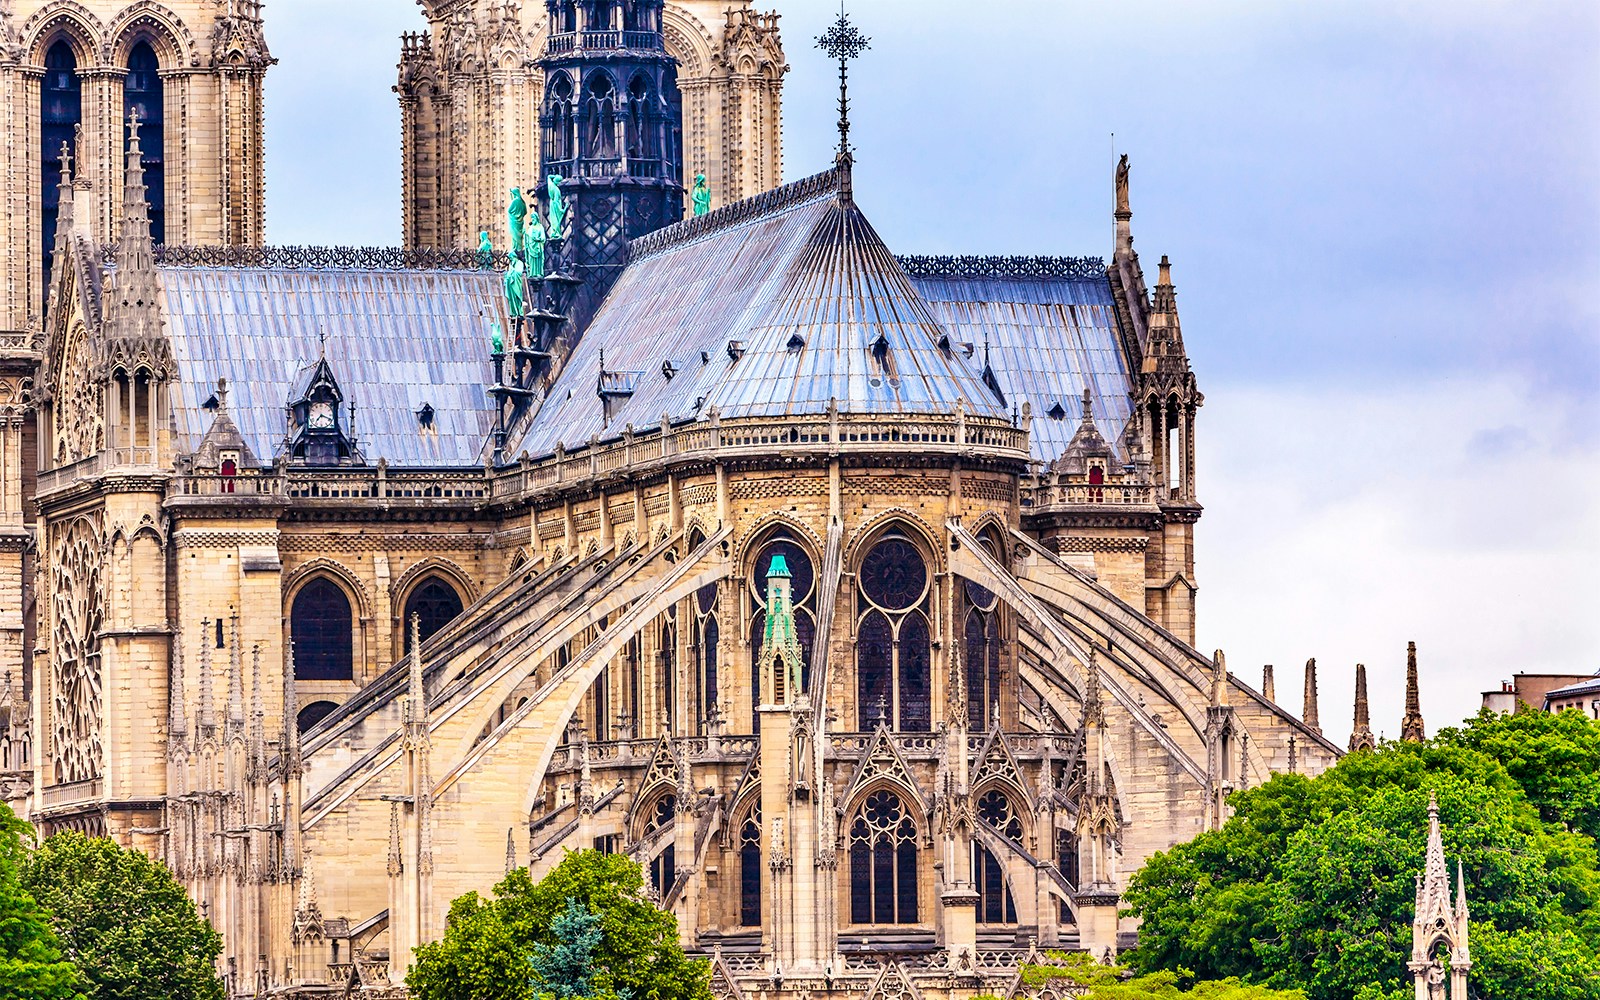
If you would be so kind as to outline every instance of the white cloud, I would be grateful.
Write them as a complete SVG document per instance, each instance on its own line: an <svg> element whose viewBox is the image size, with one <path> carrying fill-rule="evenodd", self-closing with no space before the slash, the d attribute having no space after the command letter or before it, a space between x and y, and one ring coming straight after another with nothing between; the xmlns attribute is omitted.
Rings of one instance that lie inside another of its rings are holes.
<svg viewBox="0 0 1600 1000"><path fill-rule="evenodd" d="M1575 452L1560 430L1569 420L1556 403L1508 377L1357 390L1210 386L1198 436L1200 495L1208 510L1196 529L1200 643L1205 650L1224 648L1235 671L1255 685L1263 662L1276 664L1280 702L1299 712L1301 667L1307 657L1318 657L1323 728L1341 743L1349 733L1354 663L1368 665L1375 728L1397 737L1403 711L1405 643L1418 642L1423 711L1432 730L1476 712L1480 693L1516 671L1600 671L1600 623L1590 582L1600 557L1600 451Z"/></svg>

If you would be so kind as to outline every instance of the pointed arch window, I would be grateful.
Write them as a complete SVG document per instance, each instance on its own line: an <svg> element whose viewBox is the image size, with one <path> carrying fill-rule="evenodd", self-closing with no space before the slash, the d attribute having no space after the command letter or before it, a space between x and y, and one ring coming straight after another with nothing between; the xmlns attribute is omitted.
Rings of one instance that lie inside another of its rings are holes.
<svg viewBox="0 0 1600 1000"><path fill-rule="evenodd" d="M139 122L139 132L152 242L159 245L165 243L164 126L164 82L160 74L158 60L153 48L147 41L139 41L130 51L124 88L125 92L124 120L136 112Z"/></svg>
<svg viewBox="0 0 1600 1000"><path fill-rule="evenodd" d="M975 841L973 845L973 882L978 893L977 922L981 924L1011 924L1017 922L1015 904L1007 882L1004 867L990 850Z"/></svg>
<svg viewBox="0 0 1600 1000"><path fill-rule="evenodd" d="M916 923L918 916L917 830L895 793L881 790L868 795L851 827L850 844L851 921L860 924Z"/></svg>
<svg viewBox="0 0 1600 1000"><path fill-rule="evenodd" d="M402 614L403 648L407 654L411 651L412 636L410 623L414 614L419 617L419 630L421 639L424 643L462 613L463 601L455 587L437 575L430 575L412 589L406 600Z"/></svg>
<svg viewBox="0 0 1600 1000"><path fill-rule="evenodd" d="M343 589L326 577L317 577L300 588L291 607L290 623L295 655L295 675L297 680L351 680L353 676L353 617L350 602Z"/></svg>
<svg viewBox="0 0 1600 1000"><path fill-rule="evenodd" d="M963 590L968 606L964 626L963 657L967 683L968 725L972 731L987 729L1000 702L1001 688L999 613L996 595L976 583L966 581Z"/></svg>
<svg viewBox="0 0 1600 1000"><path fill-rule="evenodd" d="M858 723L862 732L874 728L881 713L893 728L902 731L931 731L931 640L928 615L931 599L928 565L918 548L903 535L891 534L876 543L862 561L858 577L857 676Z"/></svg>
<svg viewBox="0 0 1600 1000"><path fill-rule="evenodd" d="M546 127L548 131L546 160L554 163L573 159L575 148L573 110L574 91L571 79L563 74L554 78L550 85L550 97L546 106Z"/></svg>
<svg viewBox="0 0 1600 1000"><path fill-rule="evenodd" d="M760 677L760 640L765 628L765 605L767 594L767 576L774 558L781 555L791 574L791 592L796 634L802 653L802 690L810 691L810 669L816 632L817 590L814 564L808 552L789 531L780 529L763 542L752 565L748 584L754 612L750 620L751 688L752 710L761 704Z"/></svg>
<svg viewBox="0 0 1600 1000"><path fill-rule="evenodd" d="M73 143L76 129L82 118L81 82L77 69L77 60L70 42L63 38L52 43L45 55L45 71L40 90L42 159L42 247L44 286L48 291L51 274L51 260L56 241L57 222L60 205L59 187L63 165L60 151Z"/></svg>
<svg viewBox="0 0 1600 1000"><path fill-rule="evenodd" d="M583 122L584 136L583 155L590 159L609 160L617 157L616 112L616 91L610 77L602 72L591 75L586 85Z"/></svg>
<svg viewBox="0 0 1600 1000"><path fill-rule="evenodd" d="M659 898L671 889L675 875L675 846L670 840L663 850L652 859L649 865L650 884ZM642 832L642 840L657 832L675 825L677 810L676 795L669 792L656 799Z"/></svg>
<svg viewBox="0 0 1600 1000"><path fill-rule="evenodd" d="M762 923L761 889L762 883L760 837L761 814L758 806L750 811L741 827L739 852L740 866L740 925L746 927L759 927Z"/></svg>
<svg viewBox="0 0 1600 1000"><path fill-rule="evenodd" d="M713 582L699 589L695 595L694 651L697 677L701 694L700 712L702 729L721 716L718 681L718 663L720 631L715 611L719 585Z"/></svg>

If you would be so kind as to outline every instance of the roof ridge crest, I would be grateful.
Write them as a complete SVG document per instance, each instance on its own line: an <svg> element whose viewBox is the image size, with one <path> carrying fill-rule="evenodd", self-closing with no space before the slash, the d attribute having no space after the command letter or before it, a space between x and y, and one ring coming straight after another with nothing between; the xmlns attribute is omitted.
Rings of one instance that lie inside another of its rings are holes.
<svg viewBox="0 0 1600 1000"><path fill-rule="evenodd" d="M836 167L819 173L729 204L701 216L689 218L633 240L630 245L629 262L633 263L675 247L690 243L743 223L768 216L826 195L838 193L840 173Z"/></svg>

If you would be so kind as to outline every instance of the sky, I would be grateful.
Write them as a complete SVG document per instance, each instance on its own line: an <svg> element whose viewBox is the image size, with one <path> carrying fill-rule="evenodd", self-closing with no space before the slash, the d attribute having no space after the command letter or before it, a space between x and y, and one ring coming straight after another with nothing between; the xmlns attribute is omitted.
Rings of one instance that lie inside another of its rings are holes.
<svg viewBox="0 0 1600 1000"><path fill-rule="evenodd" d="M851 71L857 200L897 253L1109 254L1114 154L1131 156L1134 241L1149 268L1170 254L1186 344L1205 400L1197 430L1198 494L1207 511L1197 526L1198 646L1227 651L1230 669L1252 685L1275 663L1281 702L1298 712L1302 664L1318 658L1323 728L1341 744L1349 733L1354 663L1368 665L1375 731L1399 735L1407 640L1418 643L1424 713L1431 727L1457 722L1513 672L1600 672L1600 428L1600 3L1520 0L1127 0L1114 4L1058 0L854 0L852 16L873 45ZM265 14L276 66L267 77L268 239L280 244L394 245L400 236L399 113L393 92L399 33L425 26L410 0L273 0ZM838 12L828 0L757 0L780 13L789 66L784 95L786 180L827 168L835 141L836 70L811 44Z"/></svg>

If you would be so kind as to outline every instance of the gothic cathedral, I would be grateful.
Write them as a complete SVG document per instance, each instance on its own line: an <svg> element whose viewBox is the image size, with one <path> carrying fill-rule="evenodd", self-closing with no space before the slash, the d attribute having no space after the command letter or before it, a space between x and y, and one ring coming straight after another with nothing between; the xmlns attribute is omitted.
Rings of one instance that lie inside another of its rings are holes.
<svg viewBox="0 0 1600 1000"><path fill-rule="evenodd" d="M718 999L841 992L862 1000L1017 995L1016 970L1038 948L1114 953L1133 940L1119 894L1145 857L1226 820L1228 793L1283 771L1320 772L1340 754L1317 726L1314 664L1301 717L1195 649L1198 383L1185 347L1172 264L1163 256L1149 281L1134 246L1128 160L1108 172L1109 256L929 257L894 253L856 202L846 114L836 159L781 182L779 17L736 0L423 0L428 29L400 41L404 224L398 247L349 250L263 246L262 84L271 64L260 5L250 0L0 0L0 113L11 136L0 186L6 229L0 360L0 795L40 828L106 835L165 860L223 934L230 995L400 997L412 948L441 935L450 901L524 867L539 877L569 848L596 848L635 857L690 950L710 957ZM842 77L865 41L844 16L824 40Z"/></svg>

